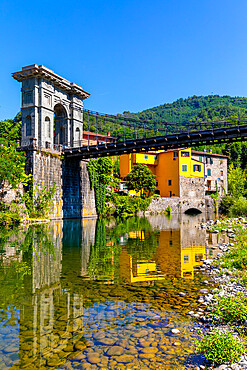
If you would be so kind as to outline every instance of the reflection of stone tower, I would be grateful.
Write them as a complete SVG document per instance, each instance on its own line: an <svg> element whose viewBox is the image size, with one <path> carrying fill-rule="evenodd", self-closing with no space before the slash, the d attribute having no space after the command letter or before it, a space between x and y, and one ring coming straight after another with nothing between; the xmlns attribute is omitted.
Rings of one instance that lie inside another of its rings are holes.
<svg viewBox="0 0 247 370"><path fill-rule="evenodd" d="M21 71L13 73L13 76L18 82L22 82L22 145L25 145L32 138L37 139L40 146L51 146L54 144L62 144L73 146L74 142L82 139L83 123L83 100L89 97L89 93L85 92L80 86L65 79L42 65L34 65L23 67Z"/></svg>
<svg viewBox="0 0 247 370"><path fill-rule="evenodd" d="M33 256L32 277L33 281L32 288L33 294L38 289L48 287L59 282L62 268L62 224L60 223L54 223L53 228L48 228L46 233L42 242L36 242L33 248ZM51 229L54 232L51 235Z"/></svg>
<svg viewBox="0 0 247 370"><path fill-rule="evenodd" d="M71 227L63 228L63 223L53 223L52 227L48 227L42 235L33 234L32 276L28 277L26 281L29 293L20 310L19 354L20 366L29 364L30 368L38 368L48 364L48 366L58 366L65 362L69 353L73 352L73 346L83 334L83 296L78 292L71 292L63 288L60 281L62 270L62 263L66 265L66 259L62 261L62 249L64 236L66 243L72 247L74 246L74 242L79 241L81 250L83 247L82 227L72 230L79 232L77 239L73 238L73 233L71 233ZM79 258L79 271L81 261ZM73 333L73 341L70 340Z"/></svg>
<svg viewBox="0 0 247 370"><path fill-rule="evenodd" d="M96 219L84 219L80 220L67 221L63 223L63 272L69 276L74 274L83 276L87 276L87 268L90 256L91 246L95 243Z"/></svg>

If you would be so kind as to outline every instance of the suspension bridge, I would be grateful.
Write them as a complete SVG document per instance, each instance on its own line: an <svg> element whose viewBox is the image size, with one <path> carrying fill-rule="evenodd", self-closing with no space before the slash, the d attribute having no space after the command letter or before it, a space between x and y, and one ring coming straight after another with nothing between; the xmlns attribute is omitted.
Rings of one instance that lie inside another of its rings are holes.
<svg viewBox="0 0 247 370"><path fill-rule="evenodd" d="M84 159L118 155L134 152L166 150L174 148L182 148L192 146L204 145L245 140L247 137L247 117L242 117L232 119L206 122L170 123L163 121L142 120L131 116L102 114L84 109L84 120L87 124L88 130L90 130L90 121L96 136L96 144L91 146L89 136L87 140L74 142L73 147L63 145L63 152L66 157L78 157ZM112 142L106 142L102 143L100 135L110 129Z"/></svg>

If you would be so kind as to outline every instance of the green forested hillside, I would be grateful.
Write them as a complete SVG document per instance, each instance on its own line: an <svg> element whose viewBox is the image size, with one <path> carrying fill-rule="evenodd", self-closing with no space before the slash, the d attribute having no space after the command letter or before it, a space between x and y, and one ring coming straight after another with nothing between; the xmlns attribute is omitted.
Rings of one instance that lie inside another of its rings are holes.
<svg viewBox="0 0 247 370"><path fill-rule="evenodd" d="M243 97L235 97L227 96L212 95L208 96L193 96L186 99L179 99L172 103L165 104L137 113L124 112L125 116L138 118L141 120L152 120L159 122L158 127L162 127L164 122L172 123L173 122L183 123L188 122L204 122L222 120L231 118L236 119L243 116L247 117L247 98ZM228 164L233 163L234 167L241 167L244 171L247 167L247 141L243 141L245 142L220 144L207 146L207 150L211 149L215 153L223 154L229 157ZM204 146L193 148L196 149L203 150Z"/></svg>
<svg viewBox="0 0 247 370"><path fill-rule="evenodd" d="M127 117L129 116L136 117L147 120L147 119L154 120L158 122L162 121L171 122L177 122L181 123L191 121L196 121L200 120L204 121L233 116L239 115L247 115L247 98L243 97L237 97L213 95L207 96L193 96L186 99L181 98L172 103L168 103L136 113L132 113L125 111L123 114Z"/></svg>

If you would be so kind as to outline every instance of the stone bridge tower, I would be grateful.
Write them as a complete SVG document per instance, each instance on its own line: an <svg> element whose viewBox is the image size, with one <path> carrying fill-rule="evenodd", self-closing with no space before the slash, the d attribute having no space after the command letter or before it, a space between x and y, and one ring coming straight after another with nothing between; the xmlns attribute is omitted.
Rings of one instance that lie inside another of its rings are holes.
<svg viewBox="0 0 247 370"><path fill-rule="evenodd" d="M90 94L83 90L80 86L65 79L44 66L35 64L29 66L23 67L21 71L13 73L13 77L19 82L22 82L22 146L28 145L32 137L38 141L38 147L47 148L54 147L54 145L77 146L82 139L83 129L83 100L89 97Z"/></svg>
<svg viewBox="0 0 247 370"><path fill-rule="evenodd" d="M22 132L21 149L26 152L26 172L33 175L33 187L36 195L45 187L50 188L55 182L57 190L53 200L53 206L49 216L54 219L69 218L76 218L96 216L94 192L91 188L87 168L87 161L78 158L68 159L63 159L63 147L81 146L81 141L83 137L83 100L88 98L90 94L86 92L78 85L63 78L44 66L36 64L24 67L21 71L13 73L13 77L22 84Z"/></svg>

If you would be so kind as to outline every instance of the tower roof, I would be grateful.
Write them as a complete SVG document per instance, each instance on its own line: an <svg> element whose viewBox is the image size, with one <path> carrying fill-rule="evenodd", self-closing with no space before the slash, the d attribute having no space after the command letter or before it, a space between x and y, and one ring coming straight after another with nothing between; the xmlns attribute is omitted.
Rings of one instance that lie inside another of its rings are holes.
<svg viewBox="0 0 247 370"><path fill-rule="evenodd" d="M74 94L83 99L83 100L89 97L90 95L88 92L84 91L82 87L72 82L71 82L60 76L50 69L42 65L33 64L28 66L22 67L22 70L17 72L12 73L13 78L17 80L18 82L22 82L23 80L35 77L43 78L53 83L57 87L65 91L70 94Z"/></svg>

